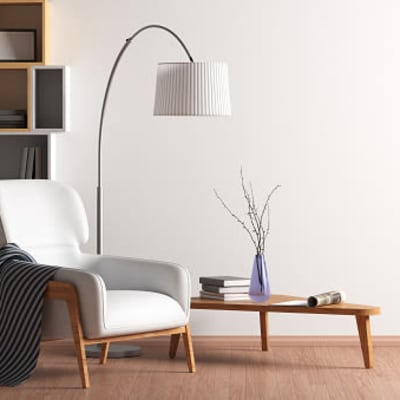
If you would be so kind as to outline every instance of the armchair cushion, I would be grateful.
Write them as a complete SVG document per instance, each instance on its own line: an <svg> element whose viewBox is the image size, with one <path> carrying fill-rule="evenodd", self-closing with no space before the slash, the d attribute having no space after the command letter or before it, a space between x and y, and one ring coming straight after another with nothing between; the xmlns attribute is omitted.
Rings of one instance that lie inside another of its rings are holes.
<svg viewBox="0 0 400 400"><path fill-rule="evenodd" d="M84 259L81 263L85 264L86 269L101 276L107 290L142 290L165 294L176 300L187 315L189 315L190 307L190 276L187 268L177 264L169 262L112 256L105 255L103 256L83 254Z"/></svg>
<svg viewBox="0 0 400 400"><path fill-rule="evenodd" d="M172 328L185 325L187 321L186 314L175 300L168 296L159 293L135 290L111 290L107 292L105 327L103 334L112 336L116 335L159 330Z"/></svg>

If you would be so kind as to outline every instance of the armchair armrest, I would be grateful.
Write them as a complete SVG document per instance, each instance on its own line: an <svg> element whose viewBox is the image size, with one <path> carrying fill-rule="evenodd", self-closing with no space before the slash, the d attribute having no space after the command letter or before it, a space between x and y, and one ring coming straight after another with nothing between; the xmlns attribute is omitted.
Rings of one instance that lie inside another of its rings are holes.
<svg viewBox="0 0 400 400"><path fill-rule="evenodd" d="M175 299L181 306L188 316L190 308L190 277L189 272L186 267L171 263L157 261L132 258L84 254L85 262L89 271L99 274L104 281L105 285L108 290L138 290L151 291L165 294Z"/></svg>
<svg viewBox="0 0 400 400"><path fill-rule="evenodd" d="M82 326L84 335L88 337L93 336L93 332L98 332L104 329L105 319L106 288L102 279L98 274L83 270L71 268L62 268L58 270L54 276L55 281L72 284L76 288L79 302ZM70 327L70 323L66 306L62 301L55 300L45 301L45 306L43 320L43 338L59 338L71 336Z"/></svg>

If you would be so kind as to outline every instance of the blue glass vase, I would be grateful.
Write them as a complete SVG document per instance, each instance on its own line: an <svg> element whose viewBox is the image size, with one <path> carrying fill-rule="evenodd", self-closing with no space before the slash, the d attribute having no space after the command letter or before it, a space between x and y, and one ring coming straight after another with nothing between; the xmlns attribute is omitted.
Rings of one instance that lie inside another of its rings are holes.
<svg viewBox="0 0 400 400"><path fill-rule="evenodd" d="M253 268L250 282L249 295L252 300L258 302L262 302L268 300L271 294L268 276L266 263L264 254L256 254L254 258Z"/></svg>

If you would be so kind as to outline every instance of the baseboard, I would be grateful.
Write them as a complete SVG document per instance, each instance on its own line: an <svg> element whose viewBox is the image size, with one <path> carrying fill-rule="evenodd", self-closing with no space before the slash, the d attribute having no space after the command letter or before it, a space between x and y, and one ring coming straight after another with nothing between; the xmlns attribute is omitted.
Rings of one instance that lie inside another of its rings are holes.
<svg viewBox="0 0 400 400"><path fill-rule="evenodd" d="M358 335L352 336L270 336L270 345L273 346L347 346L360 345L360 341ZM199 343L203 342L214 343L222 342L237 343L245 344L244 343L259 345L260 340L259 336L193 336L193 341ZM374 346L400 346L400 336L373 336L372 341Z"/></svg>
<svg viewBox="0 0 400 400"><path fill-rule="evenodd" d="M315 346L360 346L360 341L358 336L296 336L270 336L270 345L272 346ZM237 343L238 345L259 346L260 344L260 336L220 336L192 335L194 345L202 345L213 344L217 345L222 343L234 345ZM379 346L392 347L396 347L400 346L400 336L372 336L372 342L374 347ZM163 344L170 339L167 337L148 338L146 341L151 341L154 345Z"/></svg>

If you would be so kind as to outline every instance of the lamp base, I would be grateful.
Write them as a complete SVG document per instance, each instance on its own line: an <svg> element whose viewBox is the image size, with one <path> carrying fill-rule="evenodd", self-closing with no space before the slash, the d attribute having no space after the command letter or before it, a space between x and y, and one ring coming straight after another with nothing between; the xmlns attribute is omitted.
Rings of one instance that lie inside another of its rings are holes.
<svg viewBox="0 0 400 400"><path fill-rule="evenodd" d="M112 343L109 348L108 357L106 358L121 358L136 357L141 356L142 350L140 346L129 345L125 344L116 344ZM86 357L95 358L99 358L101 354L102 350L102 346L99 344L95 345L89 345L85 346L86 352Z"/></svg>

